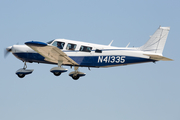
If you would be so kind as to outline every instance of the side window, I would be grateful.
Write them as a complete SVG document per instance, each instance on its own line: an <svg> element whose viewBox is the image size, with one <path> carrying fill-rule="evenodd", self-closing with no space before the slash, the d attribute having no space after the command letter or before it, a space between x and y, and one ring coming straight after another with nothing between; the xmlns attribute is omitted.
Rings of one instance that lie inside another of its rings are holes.
<svg viewBox="0 0 180 120"><path fill-rule="evenodd" d="M75 50L75 49L77 45L75 44L68 43L67 47L65 48L68 50Z"/></svg>
<svg viewBox="0 0 180 120"><path fill-rule="evenodd" d="M92 48L93 47L81 46L79 50L80 51L87 52L91 52Z"/></svg>
<svg viewBox="0 0 180 120"><path fill-rule="evenodd" d="M59 49L63 49L63 48L65 44L64 42L60 42L56 41L51 45L58 47Z"/></svg>

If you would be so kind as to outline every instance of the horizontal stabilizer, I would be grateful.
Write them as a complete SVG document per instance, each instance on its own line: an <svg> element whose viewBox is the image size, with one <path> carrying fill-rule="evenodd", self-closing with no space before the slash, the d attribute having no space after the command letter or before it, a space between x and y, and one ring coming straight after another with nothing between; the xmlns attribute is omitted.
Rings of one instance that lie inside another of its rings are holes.
<svg viewBox="0 0 180 120"><path fill-rule="evenodd" d="M174 61L172 59L168 58L158 55L157 55L143 54L150 57L150 59L156 60L160 61L158 60L167 61Z"/></svg>

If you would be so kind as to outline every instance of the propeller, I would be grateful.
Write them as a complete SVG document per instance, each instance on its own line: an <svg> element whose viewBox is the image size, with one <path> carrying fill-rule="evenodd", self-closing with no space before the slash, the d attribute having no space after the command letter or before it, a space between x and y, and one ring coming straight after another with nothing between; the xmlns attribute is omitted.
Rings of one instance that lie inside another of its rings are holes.
<svg viewBox="0 0 180 120"><path fill-rule="evenodd" d="M12 46L10 46L4 49L4 58L6 58L8 54L12 51Z"/></svg>

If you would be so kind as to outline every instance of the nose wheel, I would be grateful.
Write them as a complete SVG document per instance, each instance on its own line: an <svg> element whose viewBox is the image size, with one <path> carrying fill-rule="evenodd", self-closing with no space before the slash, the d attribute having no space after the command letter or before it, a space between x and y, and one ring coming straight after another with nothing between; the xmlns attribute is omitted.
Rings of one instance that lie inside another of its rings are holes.
<svg viewBox="0 0 180 120"><path fill-rule="evenodd" d="M25 76L25 74L18 74L16 75L20 78L24 78Z"/></svg>
<svg viewBox="0 0 180 120"><path fill-rule="evenodd" d="M24 67L16 71L16 75L20 78L24 78L26 75L30 74L35 70L31 69L25 69L27 68L26 61L24 64Z"/></svg>

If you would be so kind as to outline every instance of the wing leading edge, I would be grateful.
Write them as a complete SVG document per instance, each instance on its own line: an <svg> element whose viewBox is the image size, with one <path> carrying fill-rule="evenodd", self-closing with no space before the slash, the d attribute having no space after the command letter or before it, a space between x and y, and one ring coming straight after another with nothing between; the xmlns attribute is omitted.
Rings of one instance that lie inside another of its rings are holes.
<svg viewBox="0 0 180 120"><path fill-rule="evenodd" d="M66 54L58 48L54 46L46 44L46 43L34 41L29 41L31 42L26 42L25 44L41 55L46 58L44 59L49 62L58 63L58 61L62 61L62 64L71 65L75 65L73 66L80 65L78 64L73 60L69 57L66 55L68 54Z"/></svg>

